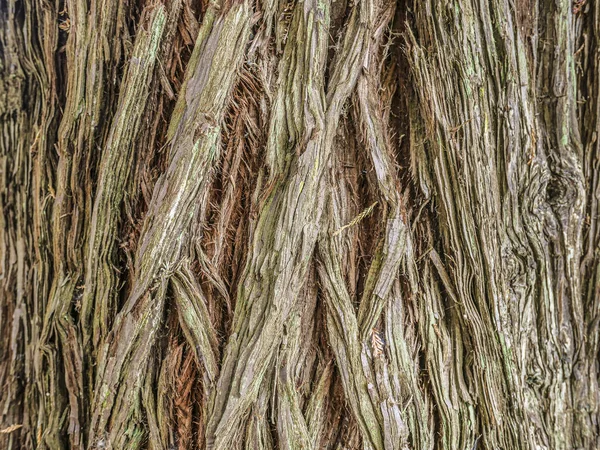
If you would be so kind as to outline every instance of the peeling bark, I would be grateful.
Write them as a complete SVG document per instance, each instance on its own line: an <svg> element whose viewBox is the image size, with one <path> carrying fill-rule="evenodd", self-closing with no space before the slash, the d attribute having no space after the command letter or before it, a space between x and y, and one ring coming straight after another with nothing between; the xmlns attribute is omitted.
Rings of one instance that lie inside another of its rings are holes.
<svg viewBox="0 0 600 450"><path fill-rule="evenodd" d="M340 1L158 0L121 2L114 0L5 0L0 3L0 239L0 447L8 449L375 449L594 449L600 447L598 371L600 308L600 239L597 208L600 197L600 5L590 1Z"/></svg>

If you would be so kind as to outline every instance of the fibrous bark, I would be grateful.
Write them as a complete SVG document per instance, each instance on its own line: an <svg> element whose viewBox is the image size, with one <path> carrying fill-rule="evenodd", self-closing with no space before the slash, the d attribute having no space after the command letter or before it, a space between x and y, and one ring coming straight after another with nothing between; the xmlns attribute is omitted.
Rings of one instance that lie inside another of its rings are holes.
<svg viewBox="0 0 600 450"><path fill-rule="evenodd" d="M131 0L4 0L0 5L0 322L0 447L10 449L276 449L591 449L600 447L599 411L600 237L597 212L600 195L600 4L591 1L411 0L264 0Z"/></svg>

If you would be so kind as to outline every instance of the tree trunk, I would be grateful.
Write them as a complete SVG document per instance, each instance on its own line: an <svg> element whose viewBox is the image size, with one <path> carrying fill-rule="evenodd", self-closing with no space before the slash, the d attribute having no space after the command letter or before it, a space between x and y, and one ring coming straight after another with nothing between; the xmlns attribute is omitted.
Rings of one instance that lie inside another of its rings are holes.
<svg viewBox="0 0 600 450"><path fill-rule="evenodd" d="M589 0L360 0L251 1L247 0L0 0L0 379L0 448L5 449L418 449L600 449L599 409L600 237L600 2Z"/></svg>

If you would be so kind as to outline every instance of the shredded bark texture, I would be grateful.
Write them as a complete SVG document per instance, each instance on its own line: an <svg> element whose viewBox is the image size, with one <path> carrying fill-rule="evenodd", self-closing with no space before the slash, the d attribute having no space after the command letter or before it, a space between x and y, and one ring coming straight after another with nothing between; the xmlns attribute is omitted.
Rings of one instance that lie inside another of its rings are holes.
<svg viewBox="0 0 600 450"><path fill-rule="evenodd" d="M0 9L0 299L0 449L183 449L560 450L600 449L600 141L600 2L588 0L303 0L1 0Z"/></svg>

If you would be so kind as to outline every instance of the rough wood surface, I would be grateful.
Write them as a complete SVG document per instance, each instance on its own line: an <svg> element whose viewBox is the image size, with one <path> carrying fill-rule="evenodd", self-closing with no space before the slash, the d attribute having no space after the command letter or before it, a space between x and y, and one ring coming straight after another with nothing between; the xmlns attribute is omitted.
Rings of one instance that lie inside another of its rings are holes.
<svg viewBox="0 0 600 450"><path fill-rule="evenodd" d="M0 0L0 449L274 449L463 450L500 449L563 450L600 448L599 374L600 312L600 2L589 0L303 0Z"/></svg>

